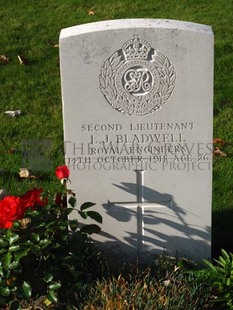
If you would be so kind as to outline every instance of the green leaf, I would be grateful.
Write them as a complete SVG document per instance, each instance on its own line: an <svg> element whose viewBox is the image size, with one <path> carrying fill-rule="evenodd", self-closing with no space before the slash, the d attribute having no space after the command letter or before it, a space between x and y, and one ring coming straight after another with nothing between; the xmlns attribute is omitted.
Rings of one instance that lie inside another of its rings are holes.
<svg viewBox="0 0 233 310"><path fill-rule="evenodd" d="M49 211L52 207L54 205L48 204L43 207L43 211Z"/></svg>
<svg viewBox="0 0 233 310"><path fill-rule="evenodd" d="M226 283L227 286L230 286L231 284L231 279L229 278L227 278Z"/></svg>
<svg viewBox="0 0 233 310"><path fill-rule="evenodd" d="M46 276L44 277L44 281L47 283L51 282L53 278L53 275L50 273L46 274Z"/></svg>
<svg viewBox="0 0 233 310"><path fill-rule="evenodd" d="M6 238L8 239L12 236L12 232L11 229L7 229L6 232Z"/></svg>
<svg viewBox="0 0 233 310"><path fill-rule="evenodd" d="M86 225L81 228L80 231L84 233L86 233L90 235L94 233L99 233L101 229L100 228L100 227L94 224L89 224L91 225Z"/></svg>
<svg viewBox="0 0 233 310"><path fill-rule="evenodd" d="M19 235L15 234L9 238L9 244L11 245L16 242L19 238Z"/></svg>
<svg viewBox="0 0 233 310"><path fill-rule="evenodd" d="M17 221L19 220L17 220L13 222L13 226L12 227L13 229L17 229L21 227L21 224Z"/></svg>
<svg viewBox="0 0 233 310"><path fill-rule="evenodd" d="M10 289L7 287L0 287L0 295L3 296L9 296L10 294Z"/></svg>
<svg viewBox="0 0 233 310"><path fill-rule="evenodd" d="M25 255L26 257L30 249L31 248L29 248L26 249L21 251L16 252L14 255L15 258L18 263L20 259L20 258L24 257Z"/></svg>
<svg viewBox="0 0 233 310"><path fill-rule="evenodd" d="M32 210L28 209L31 210L27 213L30 214L32 216L38 216L39 214L40 213L36 210Z"/></svg>
<svg viewBox="0 0 233 310"><path fill-rule="evenodd" d="M80 208L81 210L82 211L91 207L95 205L95 203L90 202L86 202L82 204Z"/></svg>
<svg viewBox="0 0 233 310"><path fill-rule="evenodd" d="M48 299L52 302L57 303L58 300L55 292L51 290L50 290L47 296Z"/></svg>
<svg viewBox="0 0 233 310"><path fill-rule="evenodd" d="M8 245L8 242L3 240L4 239L0 239L0 248L4 247Z"/></svg>
<svg viewBox="0 0 233 310"><path fill-rule="evenodd" d="M70 220L69 223L70 228L73 232L77 230L79 224L77 220Z"/></svg>
<svg viewBox="0 0 233 310"><path fill-rule="evenodd" d="M217 271L215 266L210 262L206 260L203 260L203 261L211 270L216 272Z"/></svg>
<svg viewBox="0 0 233 310"><path fill-rule="evenodd" d="M35 233L32 233L31 236L34 241L39 242L40 241L40 237L39 234Z"/></svg>
<svg viewBox="0 0 233 310"><path fill-rule="evenodd" d="M48 239L44 239L39 242L39 246L42 248L44 248L52 242Z"/></svg>
<svg viewBox="0 0 233 310"><path fill-rule="evenodd" d="M87 219L87 213L86 212L78 211L79 215L84 219Z"/></svg>
<svg viewBox="0 0 233 310"><path fill-rule="evenodd" d="M220 256L219 258L219 262L223 265L225 265L226 264L226 260L222 257Z"/></svg>
<svg viewBox="0 0 233 310"><path fill-rule="evenodd" d="M14 246L10 246L8 250L11 252L14 252L19 250L20 248L20 246L18 245Z"/></svg>
<svg viewBox="0 0 233 310"><path fill-rule="evenodd" d="M28 282L24 281L22 286L25 298L28 299L32 296L31 295L32 291L31 286Z"/></svg>
<svg viewBox="0 0 233 310"><path fill-rule="evenodd" d="M70 197L68 203L69 201L69 203L72 207L73 209L76 205L76 198L72 197Z"/></svg>
<svg viewBox="0 0 233 310"><path fill-rule="evenodd" d="M65 211L65 215L69 215L72 211L73 213L73 208L66 208Z"/></svg>
<svg viewBox="0 0 233 310"><path fill-rule="evenodd" d="M11 264L12 254L9 252L8 252L4 255L3 256L3 261L2 259L4 268L7 268L5 269L9 268L10 264Z"/></svg>
<svg viewBox="0 0 233 310"><path fill-rule="evenodd" d="M48 288L53 291L56 290L58 290L61 286L61 284L57 282L50 284Z"/></svg>
<svg viewBox="0 0 233 310"><path fill-rule="evenodd" d="M8 249L4 248L0 250L0 254L2 254L8 251Z"/></svg>
<svg viewBox="0 0 233 310"><path fill-rule="evenodd" d="M22 241L21 246L30 246L34 244L29 240L25 241L27 242L23 242Z"/></svg>
<svg viewBox="0 0 233 310"><path fill-rule="evenodd" d="M88 218L89 216L92 220L93 219L99 223L102 223L102 217L98 212L94 211L87 211Z"/></svg>
<svg viewBox="0 0 233 310"><path fill-rule="evenodd" d="M14 262L13 262L9 265L9 269L12 270L16 269L19 265L17 261Z"/></svg>
<svg viewBox="0 0 233 310"><path fill-rule="evenodd" d="M230 257L227 252L223 249L221 249L221 252L224 259L228 261L230 260Z"/></svg>

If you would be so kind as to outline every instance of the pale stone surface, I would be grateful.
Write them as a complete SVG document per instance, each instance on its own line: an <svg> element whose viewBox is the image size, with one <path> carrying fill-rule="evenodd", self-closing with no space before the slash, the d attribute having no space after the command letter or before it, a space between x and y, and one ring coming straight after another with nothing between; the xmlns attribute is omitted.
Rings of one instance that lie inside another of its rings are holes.
<svg viewBox="0 0 233 310"><path fill-rule="evenodd" d="M101 233L93 237L104 247L116 252L134 253L143 258L146 253L161 253L166 252L170 255L178 255L197 260L211 257L211 201L212 179L212 117L213 95L213 34L210 26L170 20L131 19L99 22L63 29L60 36L60 52L65 146L66 162L71 171L72 189L76 191L79 204L88 201L96 202L95 210L100 212L104 220Z"/></svg>

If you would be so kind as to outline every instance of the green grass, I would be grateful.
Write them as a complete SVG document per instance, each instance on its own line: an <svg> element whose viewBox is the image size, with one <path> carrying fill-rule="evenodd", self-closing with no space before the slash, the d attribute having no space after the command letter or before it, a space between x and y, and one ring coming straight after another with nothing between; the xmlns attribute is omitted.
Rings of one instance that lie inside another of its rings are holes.
<svg viewBox="0 0 233 310"><path fill-rule="evenodd" d="M229 156L215 158L214 165L213 186L214 244L217 249L221 247L221 236L225 221L222 215L223 222L219 223L218 218L222 214L233 211L232 196L233 180L232 176L233 164L232 158L233 152L233 114L232 110L233 90L233 30L232 26L233 16L233 2L228 0L214 0L210 1L196 0L158 1L150 0L146 1L138 0L121 1L99 0L76 0L52 0L48 1L14 0L8 1L0 0L0 25L1 29L0 54L6 54L10 59L9 63L0 63L0 169L6 170L5 174L0 174L0 188L5 187L10 194L18 194L33 186L42 186L47 189L53 188L54 168L58 165L64 163L62 116L60 84L59 59L59 49L53 46L58 43L60 29L80 24L110 19L129 18L161 18L183 20L211 25L215 34L215 58L214 137L223 139L226 143L223 149ZM48 158L52 160L51 169L44 173L42 179L19 180L17 174L22 164L22 142L29 139L50 140L51 144L48 151ZM22 115L17 118L11 118L3 115L3 111L21 109ZM26 66L20 65L16 55L22 55L29 59L30 65ZM13 147L19 150L14 154L9 154L9 149ZM231 232L228 241L232 236L232 229L228 227L226 231ZM95 15L88 15L89 10L94 11Z"/></svg>
<svg viewBox="0 0 233 310"><path fill-rule="evenodd" d="M88 292L88 296L79 309L90 310L100 310L104 309L119 310L129 310L133 309L142 310L149 310L153 309L160 310L180 310L184 309L195 310L199 309L206 310L210 309L208 291L204 285L196 282L194 277L185 275L181 270L174 271L174 265L170 264L170 271L167 267L162 273L162 268L155 270L147 269L146 271L142 272L138 270L133 270L133 277L128 271L126 275L120 275L117 277L109 277L96 282L94 286L93 284Z"/></svg>

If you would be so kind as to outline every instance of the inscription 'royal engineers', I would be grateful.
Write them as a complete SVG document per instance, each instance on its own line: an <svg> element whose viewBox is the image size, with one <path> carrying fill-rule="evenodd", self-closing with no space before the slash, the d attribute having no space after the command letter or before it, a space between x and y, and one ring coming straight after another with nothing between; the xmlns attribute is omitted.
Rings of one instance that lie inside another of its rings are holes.
<svg viewBox="0 0 233 310"><path fill-rule="evenodd" d="M105 62L101 69L100 79L100 89L107 100L114 109L118 111L129 115L140 116L149 114L158 110L164 106L170 97L174 89L176 76L173 65L170 63L169 59L160 52L153 49L147 41L136 36L134 38L126 42L122 47L122 49L117 51L109 58Z"/></svg>

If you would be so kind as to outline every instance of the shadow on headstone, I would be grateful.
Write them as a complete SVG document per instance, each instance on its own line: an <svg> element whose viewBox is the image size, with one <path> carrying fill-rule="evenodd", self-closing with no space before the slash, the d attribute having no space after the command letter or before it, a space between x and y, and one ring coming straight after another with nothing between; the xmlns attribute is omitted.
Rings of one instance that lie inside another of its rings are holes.
<svg viewBox="0 0 233 310"><path fill-rule="evenodd" d="M193 250L206 245L206 241L210 233L210 226L204 229L198 226L198 216L192 214L193 217L196 217L196 226L191 226L186 222L185 217L189 211L182 208L177 205L173 196L167 193L161 193L148 187L144 186L144 198L142 204L136 201L118 202L109 202L102 205L107 215L115 219L115 232L113 236L105 231L99 232L106 240L102 246L103 249L106 248L114 253L119 257L121 252L124 255L134 255L143 260L144 254L147 260L149 254L160 254L165 253L169 255L174 254L174 246L176 249L176 256L188 256ZM113 184L120 189L136 196L137 186L133 183L122 182L120 185ZM122 228L122 224L130 223L133 219L137 222L142 219L143 225L142 231L131 231L126 227L131 225L123 225L125 231L120 231ZM139 216L137 206L143 207L143 214ZM124 235L123 241L117 238L118 231L120 236ZM142 242L140 247L137 243ZM139 236L140 232L143 236Z"/></svg>

